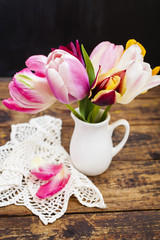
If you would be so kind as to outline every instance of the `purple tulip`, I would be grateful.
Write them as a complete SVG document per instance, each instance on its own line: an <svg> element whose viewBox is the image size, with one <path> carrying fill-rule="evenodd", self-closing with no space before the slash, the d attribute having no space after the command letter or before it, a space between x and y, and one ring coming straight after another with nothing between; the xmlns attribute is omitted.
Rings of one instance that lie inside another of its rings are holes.
<svg viewBox="0 0 160 240"><path fill-rule="evenodd" d="M81 53L80 46L78 40L76 40L76 44L75 46L73 42L71 42L65 46L59 46L59 49L62 50L63 50L69 53L75 57L85 66L85 64ZM57 49L52 48L52 52L53 51Z"/></svg>

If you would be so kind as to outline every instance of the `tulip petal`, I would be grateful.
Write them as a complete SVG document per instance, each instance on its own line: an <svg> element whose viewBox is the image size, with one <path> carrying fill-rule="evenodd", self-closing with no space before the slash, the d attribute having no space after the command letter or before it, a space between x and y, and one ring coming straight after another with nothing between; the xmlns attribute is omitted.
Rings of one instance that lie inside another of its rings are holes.
<svg viewBox="0 0 160 240"><path fill-rule="evenodd" d="M91 101L92 102L97 105L101 106L105 106L110 105L115 103L116 99L116 95L115 91L103 90L101 91L99 91Z"/></svg>
<svg viewBox="0 0 160 240"><path fill-rule="evenodd" d="M130 103L136 96L145 91L144 88L148 82L149 79L151 75L150 76L150 71L146 71L144 70L146 66L146 64L143 70L143 65L144 64L137 63L139 62L135 62L130 65L131 66L127 69L126 76L126 81L127 79L126 88L127 88L124 94L120 100L118 100L119 103L126 104Z"/></svg>
<svg viewBox="0 0 160 240"><path fill-rule="evenodd" d="M151 76L151 70L150 70L148 65L146 66L145 64L136 62L133 62L128 68L126 72L126 76L127 80L126 85L127 90L129 90L134 87L138 89L140 88L139 83L142 86L144 86L147 81L148 77L146 78L144 82L142 81L137 81L137 79L141 80L141 74L142 76L143 72L147 72L149 77L150 74Z"/></svg>
<svg viewBox="0 0 160 240"><path fill-rule="evenodd" d="M12 80L9 85L9 90L11 97L9 100L4 100L4 105L10 109L17 111L29 113L36 113L41 111L51 106L56 100L49 86L46 78L39 77L32 73L29 69L26 68L21 71L15 74L13 78L13 82Z"/></svg>
<svg viewBox="0 0 160 240"><path fill-rule="evenodd" d="M81 53L80 46L78 40L76 40L76 46L72 43L74 42L69 42L71 43L66 46L59 46L59 49L67 52L77 58L83 65L84 66L85 66L83 58ZM55 50L54 48L53 50Z"/></svg>
<svg viewBox="0 0 160 240"><path fill-rule="evenodd" d="M65 85L67 86L68 91L70 95L79 99L80 100L86 96L89 90L89 82L87 73L83 65L79 63L80 62L76 59L73 59L69 57L65 57L65 61L59 65L59 73L63 80Z"/></svg>
<svg viewBox="0 0 160 240"><path fill-rule="evenodd" d="M126 45L126 49L127 49L131 46L134 45L138 45L141 49L141 53L143 56L144 57L146 53L146 51L144 47L141 45L143 44L141 44L134 39L131 39L127 41Z"/></svg>
<svg viewBox="0 0 160 240"><path fill-rule="evenodd" d="M77 58L66 52L62 50L55 50L49 54L48 59L48 65L46 73L48 82L51 89L55 97L61 102L67 104L83 99L87 94L89 90L89 81L88 76L86 70L82 64Z"/></svg>
<svg viewBox="0 0 160 240"><path fill-rule="evenodd" d="M85 64L81 53L79 42L80 41L76 40L76 49L78 58L85 68Z"/></svg>
<svg viewBox="0 0 160 240"><path fill-rule="evenodd" d="M97 85L101 82L100 76L101 72L101 66L99 66L99 68L97 72L96 77L93 83L92 84L90 89L89 98L92 96L92 90L94 90ZM102 82L103 80L105 78L102 78Z"/></svg>
<svg viewBox="0 0 160 240"><path fill-rule="evenodd" d="M117 65L123 53L123 46L119 45L117 45L117 46L109 42L102 42L96 46L93 50L90 56L90 58L92 62L94 68L96 73L98 71L99 65L102 67L102 73L106 73L107 72L112 68Z"/></svg>
<svg viewBox="0 0 160 240"><path fill-rule="evenodd" d="M23 84L19 84L12 82L10 82L9 87L10 94L13 99L21 106L23 107L24 106L28 105L28 107L33 107L33 104L35 107L39 105L39 103L43 103L40 97L35 94L34 95L34 91L25 87Z"/></svg>
<svg viewBox="0 0 160 240"><path fill-rule="evenodd" d="M43 55L36 55L29 57L26 61L26 63L25 61L27 67L31 70L36 72L38 75L38 73L42 75L39 76L43 77L41 76L45 76L46 67L47 61L47 57Z"/></svg>
<svg viewBox="0 0 160 240"><path fill-rule="evenodd" d="M40 109L36 108L25 108L21 107L16 103L15 102L12 98L7 98L9 99L6 99L2 101L3 103L8 109L13 110L20 112L29 113L34 114L39 112L40 111L42 110L39 108Z"/></svg>
<svg viewBox="0 0 160 240"><path fill-rule="evenodd" d="M157 75L158 74L160 70L160 66L155 67L152 71L152 75Z"/></svg>
<svg viewBox="0 0 160 240"><path fill-rule="evenodd" d="M11 96L18 105L23 108L23 107L32 108L38 108L43 110L44 109L52 105L55 101L56 100L53 95L50 89L46 79L37 77L33 73L33 79L31 79L34 83L32 88L31 84L28 88L28 82L27 85L22 83L21 84L20 77L21 76L25 77L25 75L16 74L12 81L9 85L10 94Z"/></svg>
<svg viewBox="0 0 160 240"><path fill-rule="evenodd" d="M22 95L31 102L40 103L46 102L50 97L50 100L53 100L53 95L49 86L46 78L37 76L30 71L30 70L26 68L15 74L13 78L14 86L21 94Z"/></svg>
<svg viewBox="0 0 160 240"><path fill-rule="evenodd" d="M48 183L41 186L36 194L36 196L37 196L41 199L46 199L44 198L50 197L57 193L58 192L63 189L68 182L70 177L70 174L66 171L68 170L64 169L63 170L51 179Z"/></svg>
<svg viewBox="0 0 160 240"><path fill-rule="evenodd" d="M48 68L46 72L48 83L54 95L58 100L59 101L66 104L69 104L68 93L67 87L65 86L64 82L59 74L55 69L51 68Z"/></svg>
<svg viewBox="0 0 160 240"><path fill-rule="evenodd" d="M43 180L45 181L50 179L52 177L56 175L62 170L63 166L63 164L56 165L54 164L46 164L46 165L39 167L38 170L34 169L31 172L32 174L38 178L38 179Z"/></svg>
<svg viewBox="0 0 160 240"><path fill-rule="evenodd" d="M128 68L130 64L131 64L135 61L141 62L143 61L143 57L141 53L141 48L137 45L132 45L126 50L125 50L117 66L115 66L119 69L123 70Z"/></svg>
<svg viewBox="0 0 160 240"><path fill-rule="evenodd" d="M159 85L160 85L160 76L159 75L155 75L151 77L150 78L147 84L142 88L141 92L144 92L150 89Z"/></svg>

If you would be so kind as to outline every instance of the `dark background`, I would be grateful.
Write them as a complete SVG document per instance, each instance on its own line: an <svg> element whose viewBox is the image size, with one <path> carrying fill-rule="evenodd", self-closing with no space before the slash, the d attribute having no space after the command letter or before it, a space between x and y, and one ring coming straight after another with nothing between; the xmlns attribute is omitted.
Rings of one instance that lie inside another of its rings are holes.
<svg viewBox="0 0 160 240"><path fill-rule="evenodd" d="M133 38L142 43L147 50L147 54L144 60L150 63L152 67L160 65L159 51L160 37L159 29L160 27L160 0L75 0L0 0L0 77L7 76L11 76L16 72L25 67L25 61L30 55L39 54L48 55L52 47L57 48L60 44L64 45L79 38L80 43L83 43L88 53L101 41L108 40L116 44L125 44L128 39Z"/></svg>

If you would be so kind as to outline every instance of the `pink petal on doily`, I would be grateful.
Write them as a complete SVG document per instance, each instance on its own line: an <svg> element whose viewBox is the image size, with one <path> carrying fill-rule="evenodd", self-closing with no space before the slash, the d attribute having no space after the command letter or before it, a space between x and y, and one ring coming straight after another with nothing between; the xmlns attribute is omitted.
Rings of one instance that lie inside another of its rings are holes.
<svg viewBox="0 0 160 240"><path fill-rule="evenodd" d="M49 164L39 167L38 170L34 169L30 172L39 179L42 180L46 181L50 179L52 177L58 174L63 168L63 164L62 163L58 165L53 164Z"/></svg>
<svg viewBox="0 0 160 240"><path fill-rule="evenodd" d="M48 197L50 197L57 193L58 192L63 189L68 182L70 177L70 174L67 169L63 167L63 168L56 176L52 177L52 178L48 183L41 186L36 194L39 198L44 199Z"/></svg>

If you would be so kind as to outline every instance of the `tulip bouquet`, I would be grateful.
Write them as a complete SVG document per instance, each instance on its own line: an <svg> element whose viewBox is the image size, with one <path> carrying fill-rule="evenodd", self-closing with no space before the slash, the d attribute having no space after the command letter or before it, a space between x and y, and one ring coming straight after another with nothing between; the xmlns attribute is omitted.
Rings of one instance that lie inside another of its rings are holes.
<svg viewBox="0 0 160 240"><path fill-rule="evenodd" d="M149 64L143 61L146 52L143 46L138 42L132 39L127 42L125 49L120 45L115 45L107 41L102 42L95 47L89 57L83 46L80 47L77 39L75 46L72 42L66 46L60 46L59 49L52 49L52 52L47 57L43 55L30 56L26 62L27 67L14 75L13 80L9 85L9 89L11 98L3 100L3 103L7 108L18 111L28 113L37 113L51 106L57 100L63 103L72 111L75 116L84 121L91 123L100 122L106 119L108 111L114 103L128 104L138 95L144 93L149 89L154 87L160 84L160 76L155 75L159 73L160 67L157 67L152 70ZM79 113L70 105L74 102L79 102ZM101 106L105 107L104 112L100 111Z"/></svg>
<svg viewBox="0 0 160 240"><path fill-rule="evenodd" d="M3 104L9 109L26 113L37 113L48 108L57 100L65 104L73 113L76 117L83 121L91 123L96 123L104 121L111 106L115 103L128 104L138 95L144 93L149 89L154 87L160 84L160 76L155 75L159 73L160 67L157 67L152 70L149 64L143 61L146 52L143 46L138 42L132 39L127 42L125 49L120 45L115 45L107 41L99 43L94 49L89 57L84 47L79 45L77 40L75 46L72 42L66 46L60 46L59 49L52 49L52 52L47 57L43 55L30 56L26 62L26 68L15 74L9 85L9 90L11 98L3 100ZM39 157L35 157L31 173L42 181L49 181L40 187L36 195L40 198L47 198L62 190L69 180L70 174L67 169L63 164L58 165L45 163ZM77 111L70 105L75 102L79 102L79 111ZM101 107L106 107L102 112Z"/></svg>

